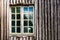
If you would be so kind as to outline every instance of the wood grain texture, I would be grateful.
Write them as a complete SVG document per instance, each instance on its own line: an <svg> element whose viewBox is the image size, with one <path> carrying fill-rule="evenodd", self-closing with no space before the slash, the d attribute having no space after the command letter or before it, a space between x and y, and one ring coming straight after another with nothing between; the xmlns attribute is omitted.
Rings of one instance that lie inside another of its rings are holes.
<svg viewBox="0 0 60 40"><path fill-rule="evenodd" d="M38 20L41 20L41 23L38 24L41 24L41 27L40 27L40 25L39 25L39 28L41 28L41 34L40 35L42 36L39 39L41 38L41 40L58 40L59 39L60 40L58 34L59 35L59 29L60 27L59 27L60 22L59 22L60 20L59 20L59 17L58 14L60 14L59 10L60 11L59 7L60 8L59 4L60 5L59 3L60 3L60 1L59 0L41 0L41 5L39 5L39 8L41 6L40 10L39 10L40 12L39 12L39 18L42 18ZM41 17L40 17L40 13L41 13ZM39 22L40 22L40 21Z"/></svg>
<svg viewBox="0 0 60 40"><path fill-rule="evenodd" d="M34 15L35 19L34 21L35 21L34 25L35 24L34 26L36 27L35 30L35 34L36 38L34 39L39 40L60 40L60 0L38 0L40 1L36 0L35 1L34 5L35 7L35 15L34 13L35 17ZM1 16L0 14L1 18L1 40L8 40L9 38L9 32L7 26L8 28L7 23L7 6L9 6L8 3L6 5L6 0L3 1L3 4L2 1L0 0L0 5L2 5L4 6L0 6L1 10L0 8L0 12ZM39 5L38 3L39 1ZM1 11L2 11L2 12L1 13ZM1 4L1 3L2 3L2 4Z"/></svg>

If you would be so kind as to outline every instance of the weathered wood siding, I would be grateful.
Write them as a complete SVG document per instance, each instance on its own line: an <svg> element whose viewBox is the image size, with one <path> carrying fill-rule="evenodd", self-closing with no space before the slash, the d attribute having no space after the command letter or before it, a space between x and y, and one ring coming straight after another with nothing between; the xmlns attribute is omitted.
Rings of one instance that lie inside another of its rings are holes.
<svg viewBox="0 0 60 40"><path fill-rule="evenodd" d="M38 25L39 31L38 30L39 35L39 40L60 40L60 0L39 0L39 27Z"/></svg>
<svg viewBox="0 0 60 40"><path fill-rule="evenodd" d="M38 38L36 40L60 40L60 0L39 0L39 1L38 0L35 0L35 12L36 14L35 15L36 15L35 18L36 21L35 23L36 24L36 37ZM0 13L2 14L0 16L1 16L1 40L9 40L9 34L8 35L9 31L8 31L8 27L7 27L8 25L7 25L8 23L7 23L7 6L8 6L7 0L4 0L5 1L1 0L0 2L3 4L0 4L1 5L0 8L1 8L0 10L2 11ZM37 5L37 3L39 4ZM37 10L37 9L39 9ZM40 10L38 11L38 10ZM38 2L37 2L38 1ZM38 14L38 15L37 15Z"/></svg>

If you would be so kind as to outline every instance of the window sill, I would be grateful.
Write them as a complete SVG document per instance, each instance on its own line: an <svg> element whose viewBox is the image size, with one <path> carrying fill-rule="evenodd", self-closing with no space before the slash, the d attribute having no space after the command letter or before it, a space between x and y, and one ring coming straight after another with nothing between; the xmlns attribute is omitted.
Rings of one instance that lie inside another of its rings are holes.
<svg viewBox="0 0 60 40"><path fill-rule="evenodd" d="M35 34L33 33L12 33L8 36L35 36Z"/></svg>

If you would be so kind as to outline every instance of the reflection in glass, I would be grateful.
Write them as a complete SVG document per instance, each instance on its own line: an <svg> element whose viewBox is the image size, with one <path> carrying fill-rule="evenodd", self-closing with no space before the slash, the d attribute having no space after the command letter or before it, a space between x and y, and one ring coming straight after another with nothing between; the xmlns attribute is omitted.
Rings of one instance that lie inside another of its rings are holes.
<svg viewBox="0 0 60 40"><path fill-rule="evenodd" d="M24 21L24 26L28 26L28 21Z"/></svg>
<svg viewBox="0 0 60 40"><path fill-rule="evenodd" d="M20 13L20 7L16 7L16 12L19 13Z"/></svg>
<svg viewBox="0 0 60 40"><path fill-rule="evenodd" d="M17 14L17 19L20 19L20 14Z"/></svg>
<svg viewBox="0 0 60 40"><path fill-rule="evenodd" d="M15 14L12 14L12 19L15 19Z"/></svg>
<svg viewBox="0 0 60 40"><path fill-rule="evenodd" d="M29 21L29 26L33 26L33 22L31 21Z"/></svg>
<svg viewBox="0 0 60 40"><path fill-rule="evenodd" d="M28 19L29 15L24 14L24 19Z"/></svg>
<svg viewBox="0 0 60 40"><path fill-rule="evenodd" d="M24 33L27 33L28 32L28 28L26 27L24 27Z"/></svg>
<svg viewBox="0 0 60 40"><path fill-rule="evenodd" d="M29 17L29 19L33 19L33 15L30 14Z"/></svg>
<svg viewBox="0 0 60 40"><path fill-rule="evenodd" d="M12 26L15 26L15 21L12 21Z"/></svg>
<svg viewBox="0 0 60 40"><path fill-rule="evenodd" d="M33 7L29 7L29 11L32 12L33 12Z"/></svg>
<svg viewBox="0 0 60 40"><path fill-rule="evenodd" d="M12 27L12 30L11 30L13 34L15 31L15 27Z"/></svg>
<svg viewBox="0 0 60 40"><path fill-rule="evenodd" d="M28 7L24 7L24 12L28 11Z"/></svg>
<svg viewBox="0 0 60 40"><path fill-rule="evenodd" d="M29 32L29 33L33 33L33 28L31 27L28 28Z"/></svg>
<svg viewBox="0 0 60 40"><path fill-rule="evenodd" d="M20 27L17 27L17 33L20 33Z"/></svg>
<svg viewBox="0 0 60 40"><path fill-rule="evenodd" d="M14 13L15 13L15 7L13 7L12 9L11 7L11 12Z"/></svg>
<svg viewBox="0 0 60 40"><path fill-rule="evenodd" d="M17 21L17 26L20 26L20 21Z"/></svg>

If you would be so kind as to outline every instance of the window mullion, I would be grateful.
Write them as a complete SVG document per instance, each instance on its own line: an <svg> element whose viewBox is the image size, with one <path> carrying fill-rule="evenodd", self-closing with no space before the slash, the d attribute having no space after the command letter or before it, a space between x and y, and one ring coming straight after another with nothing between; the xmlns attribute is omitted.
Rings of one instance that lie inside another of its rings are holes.
<svg viewBox="0 0 60 40"><path fill-rule="evenodd" d="M21 5L21 33L23 33L23 7Z"/></svg>
<svg viewBox="0 0 60 40"><path fill-rule="evenodd" d="M10 9L10 28L9 26L10 30L10 33L12 33L11 29L12 31L12 24L11 26L12 21L11 16L12 15L11 8Z"/></svg>
<svg viewBox="0 0 60 40"><path fill-rule="evenodd" d="M15 8L15 33L17 33L17 26L16 23L17 25L16 14L16 6Z"/></svg>
<svg viewBox="0 0 60 40"><path fill-rule="evenodd" d="M34 26L34 22L35 24L34 19L34 6L33 9L33 34L35 29Z"/></svg>
<svg viewBox="0 0 60 40"><path fill-rule="evenodd" d="M28 18L28 34L29 32L29 16ZM28 14L29 12L28 16L30 14L29 11L29 6L28 9Z"/></svg>

